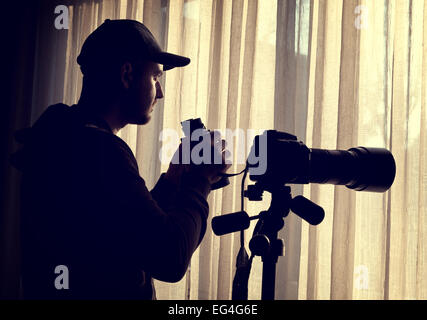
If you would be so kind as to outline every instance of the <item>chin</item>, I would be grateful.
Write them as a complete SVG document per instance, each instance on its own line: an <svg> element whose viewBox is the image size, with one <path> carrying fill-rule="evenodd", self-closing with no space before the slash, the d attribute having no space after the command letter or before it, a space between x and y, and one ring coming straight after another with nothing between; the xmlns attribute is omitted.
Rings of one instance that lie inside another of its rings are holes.
<svg viewBox="0 0 427 320"><path fill-rule="evenodd" d="M146 114L146 115L141 116L139 117L135 117L135 118L130 120L129 122L130 124L143 125L148 123L151 119L151 115Z"/></svg>

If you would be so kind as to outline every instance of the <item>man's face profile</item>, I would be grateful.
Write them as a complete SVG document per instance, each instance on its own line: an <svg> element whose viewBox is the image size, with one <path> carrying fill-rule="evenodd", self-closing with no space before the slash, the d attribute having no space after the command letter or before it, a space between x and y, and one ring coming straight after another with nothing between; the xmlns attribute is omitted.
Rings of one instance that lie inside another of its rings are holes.
<svg viewBox="0 0 427 320"><path fill-rule="evenodd" d="M157 100L163 98L163 92L159 80L163 73L159 64L149 61L145 61L133 64L125 63L122 67L122 83L126 90L126 96L124 108L126 122L133 124L142 125L148 123L151 118L151 113L154 109Z"/></svg>

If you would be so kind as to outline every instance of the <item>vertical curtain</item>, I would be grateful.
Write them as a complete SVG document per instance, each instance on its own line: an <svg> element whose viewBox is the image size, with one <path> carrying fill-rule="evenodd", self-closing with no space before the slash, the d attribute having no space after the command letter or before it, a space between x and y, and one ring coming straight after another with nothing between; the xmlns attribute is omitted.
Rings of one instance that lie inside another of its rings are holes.
<svg viewBox="0 0 427 320"><path fill-rule="evenodd" d="M158 104L149 124L142 126L129 125L118 133L129 145L134 153L148 187L152 187L167 165L172 155L162 148L161 136L170 129L180 133L180 121L199 116L209 129L219 129L229 141L234 163L229 172L238 172L244 168L240 158L246 158L254 136L268 128L295 134L311 148L347 149L357 145L388 148L393 152L397 165L397 177L391 190L383 194L361 193L329 185L292 185L292 195L303 194L326 209L325 220L317 227L310 226L292 213L285 220L285 226L279 233L285 244L285 254L277 264L276 299L423 299L427 298L426 200L427 46L427 4L422 0L369 1L364 0L112 0L63 1L69 7L69 30L55 30L50 19L41 19L37 38L31 119L36 120L49 104L60 102L74 105L78 100L83 80L76 59L85 38L106 19L126 18L139 20L148 26L165 50L190 57L192 61L189 66L168 71L162 79L165 96ZM212 192L209 198L210 214L206 236L194 255L185 277L176 284L155 282L158 299L230 299L240 238L237 233L220 237L215 236L210 229L210 219L215 216L240 210L240 176L232 178L229 187ZM258 256L254 261L249 282L249 299L260 299L262 264ZM245 202L245 208L251 216L269 207L271 197L266 193L262 202ZM247 249L253 224L244 237ZM53 4L45 4L41 9L53 12Z"/></svg>
<svg viewBox="0 0 427 320"><path fill-rule="evenodd" d="M425 45L427 34L427 5L423 0L401 1L347 1L311 1L311 7L310 72L308 96L307 143L318 148L346 148L358 145L389 148L396 159L397 169L396 178L391 190L383 194L367 193L356 193L341 187L311 185L303 189L307 196L324 207L327 215L319 227L312 227L303 222L301 242L301 263L299 283L299 299L426 299L427 252L425 246L427 209L426 172L426 139L427 49Z"/></svg>
<svg viewBox="0 0 427 320"><path fill-rule="evenodd" d="M20 269L19 231L20 220L19 215L19 184L20 172L11 169L8 155L15 151L19 144L14 139L14 132L19 128L27 127L30 123L32 98L31 91L33 80L33 66L36 42L36 34L38 19L39 5L36 1L29 3L23 8L17 3L9 2L2 8L6 13L1 20L1 29L5 31L2 40L7 46L7 50L3 50L2 58L4 62L2 70L2 77L7 80L1 86L2 99L0 111L0 148L1 152L0 163L0 288L0 299L19 297Z"/></svg>

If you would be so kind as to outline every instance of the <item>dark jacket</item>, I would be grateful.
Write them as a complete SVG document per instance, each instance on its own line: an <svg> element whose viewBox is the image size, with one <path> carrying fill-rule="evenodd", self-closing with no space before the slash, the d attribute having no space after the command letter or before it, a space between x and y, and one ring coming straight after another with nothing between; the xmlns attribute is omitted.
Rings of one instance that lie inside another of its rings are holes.
<svg viewBox="0 0 427 320"><path fill-rule="evenodd" d="M206 200L210 190L209 182L199 176L186 175L180 187L171 183L162 175L153 190L149 191L139 173L135 157L125 142L113 134L105 122L92 116L78 105L71 107L61 104L49 107L30 130L21 131L16 138L24 144L24 148L12 156L13 164L23 171L22 190L22 202L23 292L25 298L82 299L151 299L154 295L152 278L168 282L177 282L184 276L192 256L204 235L208 213L208 204ZM55 273L55 268L62 265L68 268L69 289L56 289L55 282L64 273Z"/></svg>

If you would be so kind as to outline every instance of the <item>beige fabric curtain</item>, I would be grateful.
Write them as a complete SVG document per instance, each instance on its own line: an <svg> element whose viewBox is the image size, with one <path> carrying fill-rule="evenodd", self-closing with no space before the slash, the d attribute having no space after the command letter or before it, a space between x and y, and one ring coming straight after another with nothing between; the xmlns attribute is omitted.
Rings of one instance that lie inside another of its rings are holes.
<svg viewBox="0 0 427 320"><path fill-rule="evenodd" d="M384 147L393 151L397 165L397 174L393 187L385 194L357 193L337 187L313 185L305 188L305 194L324 207L327 216L319 227L310 227L303 223L301 243L301 262L298 297L304 299L426 299L427 252L425 245L427 208L426 152L427 64L427 4L423 0L403 1L347 1L311 1L310 71L308 96L307 144L322 148L346 148L357 145Z"/></svg>
<svg viewBox="0 0 427 320"><path fill-rule="evenodd" d="M167 164L160 162L160 133L166 129L180 130L180 121L200 116L209 129L243 129L243 141L232 146L235 161L242 147L247 155L254 135L265 129L275 129L295 134L310 147L346 149L358 145L390 148L396 158L397 174L394 186L385 194L359 193L340 187L321 185L293 186L293 195L302 193L325 209L326 217L320 226L312 227L291 213L285 220L286 227L280 232L287 250L277 265L276 299L427 299L427 248L426 169L427 46L427 4L422 0L371 1L303 0L216 0L104 0L100 1L71 1L69 5L70 21L69 30L56 37L57 41L38 50L56 58L56 63L65 62L65 70L41 63L36 71L37 88L33 102L33 120L52 102L76 103L80 93L82 77L75 61L85 37L107 18L132 18L145 23L168 51L189 56L192 61L189 67L168 71L163 78L165 98L157 107L149 124L141 127L128 126L119 133L133 150L148 186L152 187ZM194 255L189 270L183 280L175 284L156 283L158 299L230 299L236 256L239 246L239 234L216 237L209 228L201 246ZM209 198L211 217L240 210L240 175L226 188L213 192ZM249 287L249 299L260 299L262 262L257 257L253 264ZM263 202L246 202L245 206L251 216L269 207L270 197L265 193ZM243 164L234 164L230 172L241 171ZM252 233L253 226L246 233L246 245Z"/></svg>

